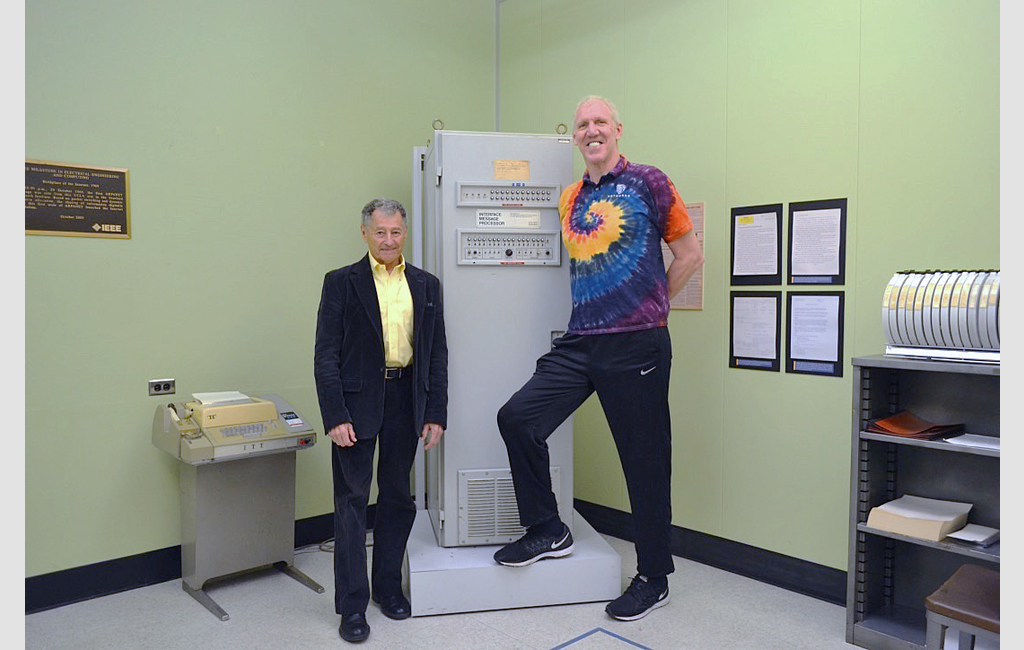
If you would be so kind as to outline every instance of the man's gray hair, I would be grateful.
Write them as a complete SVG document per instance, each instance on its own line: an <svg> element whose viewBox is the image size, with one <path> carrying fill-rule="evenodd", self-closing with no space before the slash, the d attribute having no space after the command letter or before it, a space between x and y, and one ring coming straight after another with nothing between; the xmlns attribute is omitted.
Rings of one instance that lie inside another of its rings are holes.
<svg viewBox="0 0 1024 650"><path fill-rule="evenodd" d="M380 210L383 214L388 215L400 214L403 222L403 226L407 226L407 215L404 207L399 201L385 198L375 198L366 204L362 210L362 224L368 226L372 224L372 216L375 211Z"/></svg>
<svg viewBox="0 0 1024 650"><path fill-rule="evenodd" d="M588 95L579 102L574 112L574 122L575 120L575 116L583 105L592 101L599 101L607 105L611 112L613 120L617 124L621 124L619 113L615 105L610 100L605 97L597 95Z"/></svg>

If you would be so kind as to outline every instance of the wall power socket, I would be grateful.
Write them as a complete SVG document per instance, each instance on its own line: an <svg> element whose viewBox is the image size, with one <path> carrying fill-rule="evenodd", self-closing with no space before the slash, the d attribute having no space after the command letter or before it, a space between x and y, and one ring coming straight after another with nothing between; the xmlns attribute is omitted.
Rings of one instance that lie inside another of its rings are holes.
<svg viewBox="0 0 1024 650"><path fill-rule="evenodd" d="M163 379L152 379L148 381L149 395L167 395L175 393L175 379L171 378L167 378Z"/></svg>

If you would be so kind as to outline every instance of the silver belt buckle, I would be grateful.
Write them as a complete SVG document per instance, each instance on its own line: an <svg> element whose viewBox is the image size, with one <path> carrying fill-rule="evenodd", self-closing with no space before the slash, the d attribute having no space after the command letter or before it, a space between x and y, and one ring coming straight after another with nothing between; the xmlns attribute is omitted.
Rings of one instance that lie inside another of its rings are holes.
<svg viewBox="0 0 1024 650"><path fill-rule="evenodd" d="M397 379L401 377L403 368L399 367L385 367L384 377L386 380Z"/></svg>

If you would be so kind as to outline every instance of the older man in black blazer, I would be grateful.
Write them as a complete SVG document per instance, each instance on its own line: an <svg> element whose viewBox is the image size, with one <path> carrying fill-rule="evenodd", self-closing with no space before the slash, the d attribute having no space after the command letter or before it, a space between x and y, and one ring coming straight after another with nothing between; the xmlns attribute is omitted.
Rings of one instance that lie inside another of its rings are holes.
<svg viewBox="0 0 1024 650"><path fill-rule="evenodd" d="M409 487L409 476L419 438L428 449L438 442L447 424L447 350L440 283L436 277L403 261L402 251L407 231L406 211L398 201L377 198L363 207L361 232L370 252L358 262L327 273L324 280L316 331L314 370L323 424L332 441L334 499L336 610L342 618L338 633L349 642L363 641L370 632L364 615L371 594L386 616L395 619L408 618L412 610L402 591L401 568L407 542L416 513ZM377 474L378 494L375 518L372 575L367 581L365 544L366 510L373 470L374 446L380 444Z"/></svg>

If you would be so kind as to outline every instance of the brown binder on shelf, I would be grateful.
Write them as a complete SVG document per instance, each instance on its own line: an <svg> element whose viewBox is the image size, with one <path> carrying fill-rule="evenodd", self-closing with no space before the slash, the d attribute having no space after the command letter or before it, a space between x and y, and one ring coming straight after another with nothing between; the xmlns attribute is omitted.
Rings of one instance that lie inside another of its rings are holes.
<svg viewBox="0 0 1024 650"><path fill-rule="evenodd" d="M873 433L879 433L907 438L924 439L947 437L964 431L964 424L939 425L927 421L915 415L909 411L904 410L888 417L875 420L870 423L866 430Z"/></svg>

